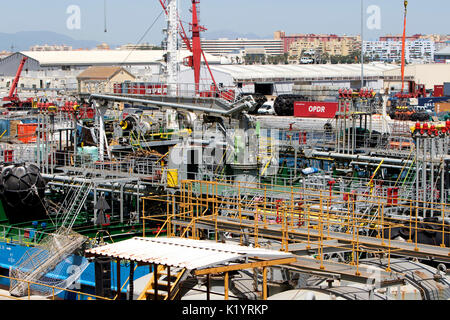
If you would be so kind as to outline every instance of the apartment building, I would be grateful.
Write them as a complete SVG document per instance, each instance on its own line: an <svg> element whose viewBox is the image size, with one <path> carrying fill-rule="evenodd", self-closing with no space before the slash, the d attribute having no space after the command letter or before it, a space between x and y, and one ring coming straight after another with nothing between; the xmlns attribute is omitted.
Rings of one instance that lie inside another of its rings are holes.
<svg viewBox="0 0 450 320"><path fill-rule="evenodd" d="M346 36L342 37L332 38L325 41L320 38L305 38L292 43L288 52L290 56L294 56L301 57L303 53L308 52L315 51L319 51L326 54L330 56L347 56L353 52L360 50L360 42L359 37L347 37Z"/></svg>
<svg viewBox="0 0 450 320"><path fill-rule="evenodd" d="M310 50L322 49L322 52L326 52L331 55L347 55L353 51L360 50L361 37L359 35L355 36L341 36L333 34L300 34L286 35L284 31L274 31L274 39L280 39L283 43L283 49L285 53L290 53L290 55L298 55L298 52Z"/></svg>
<svg viewBox="0 0 450 320"><path fill-rule="evenodd" d="M261 48L265 50L266 55L283 55L283 45L282 40L272 39L247 39L243 38L233 39L222 38L214 40L201 39L202 48L204 52L214 55L219 56L224 56L234 52L237 52L242 50L251 49ZM184 42L181 48L186 49Z"/></svg>
<svg viewBox="0 0 450 320"><path fill-rule="evenodd" d="M390 40L388 41L364 41L363 47L365 55L371 59L376 61L397 62L401 61L402 53L402 41L396 41ZM433 62L436 50L434 41L426 39L417 39L406 41L405 52L405 60L409 63L420 61L425 62Z"/></svg>

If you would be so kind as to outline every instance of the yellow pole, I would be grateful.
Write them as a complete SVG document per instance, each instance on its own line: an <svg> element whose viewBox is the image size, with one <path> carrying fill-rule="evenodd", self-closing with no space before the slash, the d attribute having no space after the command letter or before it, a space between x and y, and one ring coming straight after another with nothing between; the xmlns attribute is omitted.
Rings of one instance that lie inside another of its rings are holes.
<svg viewBox="0 0 450 320"><path fill-rule="evenodd" d="M324 265L323 264L323 219L322 221L323 215L323 206L322 189L320 192L320 201L319 199L320 205L319 224L320 231L319 236L319 244L318 242L319 248L319 254L321 265L320 263L320 268L321 270L325 269Z"/></svg>
<svg viewBox="0 0 450 320"><path fill-rule="evenodd" d="M410 199L410 211L409 228L409 240L408 238L407 242L412 243L412 237L411 239L412 233L412 202Z"/></svg>
<svg viewBox="0 0 450 320"><path fill-rule="evenodd" d="M441 199L442 213L442 242L440 246L444 248L445 248L445 206L443 202L443 199Z"/></svg>
<svg viewBox="0 0 450 320"><path fill-rule="evenodd" d="M143 199L143 207L142 205L143 209L142 208L143 212L143 216L142 214L143 222L143 237L145 237L145 219L146 221L145 214L145 199Z"/></svg>
<svg viewBox="0 0 450 320"><path fill-rule="evenodd" d="M381 166L384 162L384 159L382 159L380 163L374 172L368 184L367 183L368 187L372 182L377 173Z"/></svg>
<svg viewBox="0 0 450 320"><path fill-rule="evenodd" d="M263 288L262 286L263 294L263 300L267 300L267 267L263 267Z"/></svg>
<svg viewBox="0 0 450 320"><path fill-rule="evenodd" d="M310 207L308 203L307 208L307 217L308 221L307 228L307 244L306 249L310 249L311 248L310 243Z"/></svg>
<svg viewBox="0 0 450 320"><path fill-rule="evenodd" d="M390 266L391 250L391 225L389 222L389 233L388 250L388 265L386 269L387 272L390 272L391 270Z"/></svg>
<svg viewBox="0 0 450 320"><path fill-rule="evenodd" d="M228 293L228 276L229 276L228 272L225 273L224 282L225 296L225 300L228 300L229 296L228 295L229 291Z"/></svg>
<svg viewBox="0 0 450 320"><path fill-rule="evenodd" d="M418 207L416 207L416 211L415 228L415 246L414 250L417 251L419 251L418 247L418 243L417 239L418 235Z"/></svg>
<svg viewBox="0 0 450 320"><path fill-rule="evenodd" d="M260 176L263 176L268 167L272 160L273 156L271 156L271 157L268 161L263 170Z"/></svg>

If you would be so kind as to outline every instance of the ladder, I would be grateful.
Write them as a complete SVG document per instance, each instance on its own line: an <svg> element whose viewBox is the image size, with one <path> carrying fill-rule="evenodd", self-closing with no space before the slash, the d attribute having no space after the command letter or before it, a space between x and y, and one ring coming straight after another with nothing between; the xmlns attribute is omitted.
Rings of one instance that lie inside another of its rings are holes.
<svg viewBox="0 0 450 320"><path fill-rule="evenodd" d="M188 277L189 273L186 268L176 268L172 267L170 270L170 280L168 273L168 267L161 265L157 266L157 284L155 281L154 272L152 272L149 281L145 287L142 293L139 295L138 300L154 300L156 297L156 300L174 300L179 295L181 287L181 283Z"/></svg>
<svg viewBox="0 0 450 320"><path fill-rule="evenodd" d="M59 211L58 216L62 215L60 222L61 227L64 227L68 229L71 229L77 218L89 194L93 188L93 181L84 181L79 187L74 185L72 187L72 192L69 193L64 201L64 205L61 206ZM62 213L63 209L66 212Z"/></svg>

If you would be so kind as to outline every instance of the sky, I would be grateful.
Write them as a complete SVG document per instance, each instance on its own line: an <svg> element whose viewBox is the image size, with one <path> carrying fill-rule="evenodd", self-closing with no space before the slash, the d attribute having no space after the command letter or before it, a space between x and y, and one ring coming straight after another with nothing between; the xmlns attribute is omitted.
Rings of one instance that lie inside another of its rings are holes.
<svg viewBox="0 0 450 320"><path fill-rule="evenodd" d="M166 24L159 0L106 0L107 32L104 32L104 0L23 0L19 1L4 1L1 11L15 14L2 14L0 21L0 32L11 33L22 31L51 31L64 34L78 40L95 40L114 44L137 43L151 25L148 35L142 41L159 45L163 37L162 30ZM201 23L210 33L224 30L247 34L251 33L264 37L272 37L275 30L284 30L287 34L300 33L316 33L359 34L361 29L361 0L221 0L202 0L200 6ZM424 33L450 34L450 23L448 17L450 10L450 0L409 0L407 34ZM375 29L364 28L365 39L372 40L383 34L398 34L402 33L403 15L403 0L364 0L364 6L364 19L372 19L373 15L365 11L370 6L375 6L380 9L379 19ZM71 15L66 11L73 4L80 8L80 23L79 28L68 29L67 22ZM190 0L179 0L180 15L188 29Z"/></svg>

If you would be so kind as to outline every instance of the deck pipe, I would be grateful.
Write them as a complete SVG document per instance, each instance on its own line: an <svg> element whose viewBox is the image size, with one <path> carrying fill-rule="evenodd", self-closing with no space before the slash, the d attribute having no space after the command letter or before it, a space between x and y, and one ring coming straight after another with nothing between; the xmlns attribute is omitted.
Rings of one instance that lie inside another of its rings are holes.
<svg viewBox="0 0 450 320"><path fill-rule="evenodd" d="M249 109L251 106L245 102L229 110L224 110L208 108L190 105L179 104L143 99L124 97L113 96L107 95L93 94L90 96L90 100L106 100L126 102L133 102L137 103L153 105L161 107L167 107L171 108L187 110L203 112L207 113L211 113L223 116L230 116L245 109L245 108Z"/></svg>
<svg viewBox="0 0 450 320"><path fill-rule="evenodd" d="M322 157L337 158L355 160L365 161L376 162L380 163L383 160L388 163L395 164L404 165L405 163L408 164L412 164L412 160L397 159L393 158L376 157L372 156L356 155L337 153L332 152L312 151L311 157Z"/></svg>

